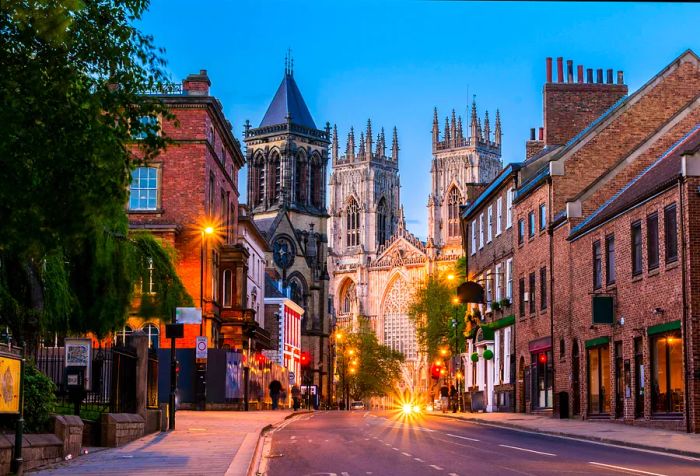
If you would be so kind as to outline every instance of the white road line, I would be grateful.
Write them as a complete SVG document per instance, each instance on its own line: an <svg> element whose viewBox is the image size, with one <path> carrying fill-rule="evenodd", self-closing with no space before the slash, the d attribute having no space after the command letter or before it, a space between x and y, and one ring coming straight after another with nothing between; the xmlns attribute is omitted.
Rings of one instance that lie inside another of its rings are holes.
<svg viewBox="0 0 700 476"><path fill-rule="evenodd" d="M390 443L385 443L386 446L391 446Z"/></svg>
<svg viewBox="0 0 700 476"><path fill-rule="evenodd" d="M463 436L452 434L446 434L446 435L451 437L463 439L476 442L480 441L480 440L473 438Z"/></svg>
<svg viewBox="0 0 700 476"><path fill-rule="evenodd" d="M420 458L416 458L418 457L414 458L414 460L422 463L425 462L425 461Z"/></svg>
<svg viewBox="0 0 700 476"><path fill-rule="evenodd" d="M399 448L393 447L392 446L392 450L399 451Z"/></svg>
<svg viewBox="0 0 700 476"><path fill-rule="evenodd" d="M293 440L297 438L295 437L297 436L293 435L289 438Z"/></svg>
<svg viewBox="0 0 700 476"><path fill-rule="evenodd" d="M610 468L626 471L632 472L637 474L641 474L653 476L667 476L659 473L648 472L625 467L606 464L594 462L589 462L589 464Z"/></svg>
<svg viewBox="0 0 700 476"><path fill-rule="evenodd" d="M436 470L443 470L443 468L439 466L435 465L428 465L432 468Z"/></svg>
<svg viewBox="0 0 700 476"><path fill-rule="evenodd" d="M460 476L456 473L448 473L448 476Z"/></svg>
<svg viewBox="0 0 700 476"><path fill-rule="evenodd" d="M537 451L529 449L512 446L500 444L499 446L502 447L509 448L522 451L534 453L543 455L552 456L556 456L556 454L549 453Z"/></svg>
<svg viewBox="0 0 700 476"><path fill-rule="evenodd" d="M406 452L402 452L403 455L408 457L412 457L412 455L411 454Z"/></svg>
<svg viewBox="0 0 700 476"><path fill-rule="evenodd" d="M341 476L349 476L349 473L347 472L341 472Z"/></svg>

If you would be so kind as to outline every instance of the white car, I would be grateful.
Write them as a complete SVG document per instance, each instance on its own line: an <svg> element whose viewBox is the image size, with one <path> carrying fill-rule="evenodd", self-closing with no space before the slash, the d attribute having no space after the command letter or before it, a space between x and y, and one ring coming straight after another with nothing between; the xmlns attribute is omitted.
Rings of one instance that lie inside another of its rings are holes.
<svg viewBox="0 0 700 476"><path fill-rule="evenodd" d="M353 410L364 410L365 408L364 402L362 401L353 401L352 403L351 401L350 409Z"/></svg>

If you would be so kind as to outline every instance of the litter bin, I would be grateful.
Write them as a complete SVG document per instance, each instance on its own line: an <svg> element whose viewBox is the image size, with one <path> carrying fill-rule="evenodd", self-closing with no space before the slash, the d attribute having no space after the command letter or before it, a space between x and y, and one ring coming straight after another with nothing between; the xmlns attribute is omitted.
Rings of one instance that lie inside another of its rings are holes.
<svg viewBox="0 0 700 476"><path fill-rule="evenodd" d="M568 392L563 391L559 393L559 414L561 419L569 419L569 396Z"/></svg>

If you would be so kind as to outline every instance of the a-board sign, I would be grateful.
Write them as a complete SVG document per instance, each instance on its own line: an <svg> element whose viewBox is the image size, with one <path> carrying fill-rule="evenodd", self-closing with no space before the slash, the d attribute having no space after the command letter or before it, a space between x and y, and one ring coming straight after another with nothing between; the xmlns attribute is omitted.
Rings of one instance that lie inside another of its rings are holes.
<svg viewBox="0 0 700 476"><path fill-rule="evenodd" d="M20 358L2 354L0 357L0 414L19 414L20 386L22 363Z"/></svg>

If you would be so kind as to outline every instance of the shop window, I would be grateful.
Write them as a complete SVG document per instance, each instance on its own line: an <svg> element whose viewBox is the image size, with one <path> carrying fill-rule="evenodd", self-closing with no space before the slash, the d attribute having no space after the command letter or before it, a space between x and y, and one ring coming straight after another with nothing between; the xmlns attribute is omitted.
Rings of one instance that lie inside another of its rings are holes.
<svg viewBox="0 0 700 476"><path fill-rule="evenodd" d="M552 408L553 404L553 379L552 356L552 348L531 354L532 362L531 380L532 386L532 406L537 409Z"/></svg>
<svg viewBox="0 0 700 476"><path fill-rule="evenodd" d="M682 413L684 409L684 386L682 352L682 341L680 330L654 336L651 339L652 412L657 414L662 413Z"/></svg>
<svg viewBox="0 0 700 476"><path fill-rule="evenodd" d="M609 399L610 387L610 364L609 345L605 344L600 346L594 347L588 349L588 402L589 414L609 414L610 410L610 403Z"/></svg>

